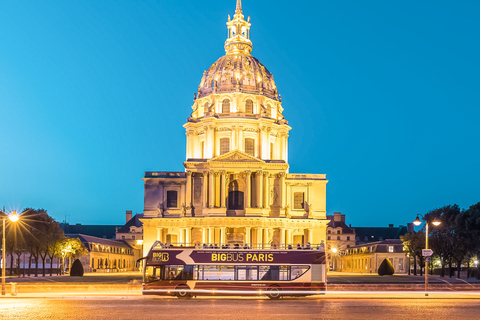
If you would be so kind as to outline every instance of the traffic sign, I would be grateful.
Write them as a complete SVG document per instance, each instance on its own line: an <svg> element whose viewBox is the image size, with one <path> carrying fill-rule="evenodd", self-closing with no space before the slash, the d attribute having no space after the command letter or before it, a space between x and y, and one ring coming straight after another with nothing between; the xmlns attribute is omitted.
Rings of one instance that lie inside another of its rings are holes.
<svg viewBox="0 0 480 320"><path fill-rule="evenodd" d="M422 256L424 256L428 257L433 255L433 250L429 249L422 249Z"/></svg>

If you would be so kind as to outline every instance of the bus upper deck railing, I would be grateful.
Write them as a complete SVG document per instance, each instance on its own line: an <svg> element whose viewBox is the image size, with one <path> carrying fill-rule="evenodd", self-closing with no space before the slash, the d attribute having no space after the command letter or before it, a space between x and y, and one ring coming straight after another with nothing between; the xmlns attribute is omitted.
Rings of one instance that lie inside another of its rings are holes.
<svg viewBox="0 0 480 320"><path fill-rule="evenodd" d="M219 243L215 244L189 243L163 243L157 240L152 247L153 248L165 249L186 248L193 248L198 250L205 249L215 249L238 250L253 250L257 249L266 250L314 250L325 251L325 246L323 242L320 244L294 244L296 245L288 244L271 244L259 243L245 244Z"/></svg>

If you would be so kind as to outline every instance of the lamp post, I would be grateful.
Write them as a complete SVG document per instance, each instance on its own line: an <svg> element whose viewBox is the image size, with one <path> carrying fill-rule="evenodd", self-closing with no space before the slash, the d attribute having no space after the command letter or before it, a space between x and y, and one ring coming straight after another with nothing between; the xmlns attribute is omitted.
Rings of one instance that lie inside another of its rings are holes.
<svg viewBox="0 0 480 320"><path fill-rule="evenodd" d="M336 265L337 267L336 258L337 248L335 248L335 247L331 249L332 253L333 253L332 262L332 270L335 271L336 271Z"/></svg>
<svg viewBox="0 0 480 320"><path fill-rule="evenodd" d="M7 217L13 222L14 222L18 221L19 217L14 210L10 215L5 215L2 220L3 220L3 226L2 257L2 290L1 288L2 293L0 294L5 295L6 293L6 287L5 280L6 276L5 272L6 266L6 254L5 256L6 248L6 236L5 238L6 230L6 221Z"/></svg>
<svg viewBox="0 0 480 320"><path fill-rule="evenodd" d="M425 249L428 249L428 241L429 227L429 223L422 214L417 214L417 216L413 223L414 223L414 225L418 226L422 223L418 215L422 216L423 220L425 220ZM428 296L428 262L426 258L425 261L425 296ZM436 226L440 225L442 223L436 217L432 222L433 225Z"/></svg>

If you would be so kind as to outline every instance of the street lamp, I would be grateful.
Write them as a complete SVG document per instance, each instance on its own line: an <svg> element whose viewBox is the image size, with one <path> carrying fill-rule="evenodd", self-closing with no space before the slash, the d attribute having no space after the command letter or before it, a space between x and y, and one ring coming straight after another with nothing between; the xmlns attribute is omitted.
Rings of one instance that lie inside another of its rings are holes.
<svg viewBox="0 0 480 320"><path fill-rule="evenodd" d="M426 237L425 244L425 249L428 249L428 241L429 227L429 223L422 214L417 214L417 216L413 223L414 223L414 225L418 226L422 223L418 215L422 216L423 220L425 220L425 229L426 227L425 236ZM428 259L425 259L425 296L428 296ZM441 221L436 218L432 221L433 226L437 226L441 224Z"/></svg>
<svg viewBox="0 0 480 320"><path fill-rule="evenodd" d="M2 220L3 220L3 226L2 257L2 290L1 288L2 293L0 294L5 295L6 293L6 287L5 280L6 276L5 272L6 268L6 258L5 254L6 250L6 240L5 236L6 232L6 227L5 225L7 217L13 222L19 221L19 217L15 211L12 211L10 215L6 214L5 215Z"/></svg>
<svg viewBox="0 0 480 320"><path fill-rule="evenodd" d="M338 251L336 247L332 248L331 250L334 255L332 258L332 270L335 271L337 266L336 259L336 255L337 251Z"/></svg>

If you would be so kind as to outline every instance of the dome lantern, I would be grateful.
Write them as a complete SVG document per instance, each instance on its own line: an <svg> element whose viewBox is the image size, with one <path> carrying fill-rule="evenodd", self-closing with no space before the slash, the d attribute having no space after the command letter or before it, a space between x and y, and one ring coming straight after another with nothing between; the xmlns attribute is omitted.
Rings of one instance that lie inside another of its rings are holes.
<svg viewBox="0 0 480 320"><path fill-rule="evenodd" d="M250 25L250 16L246 22L242 12L241 0L237 0L236 10L232 21L229 14L228 19L227 25L228 31L228 38L225 43L225 48L227 55L232 54L244 54L249 55L252 50L252 43L249 38Z"/></svg>

